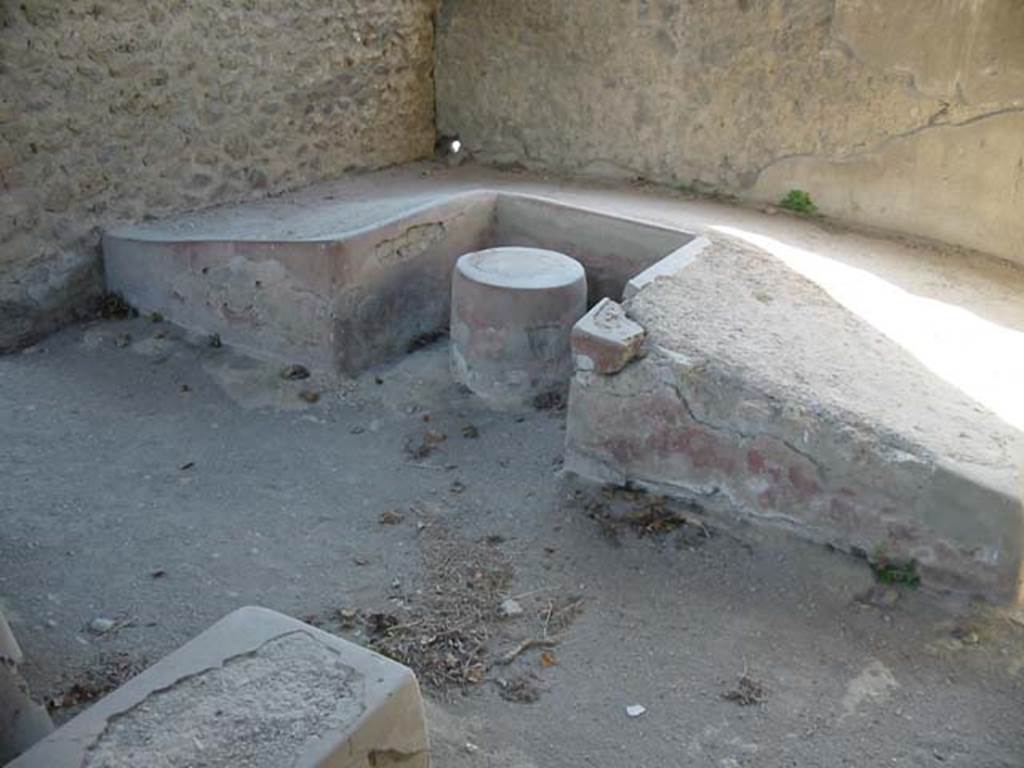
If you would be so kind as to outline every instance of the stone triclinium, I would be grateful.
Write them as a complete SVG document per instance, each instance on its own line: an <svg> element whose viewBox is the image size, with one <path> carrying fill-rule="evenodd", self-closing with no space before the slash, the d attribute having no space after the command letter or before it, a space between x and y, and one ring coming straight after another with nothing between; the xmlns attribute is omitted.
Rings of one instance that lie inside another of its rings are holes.
<svg viewBox="0 0 1024 768"><path fill-rule="evenodd" d="M586 270L590 304L604 297L621 298L629 280L693 241L693 235L685 231L537 197L481 189L419 198L413 206L384 189L358 204L339 205L321 199L299 208L294 220L279 216L274 221L242 206L193 220L143 225L108 233L103 241L108 286L143 312L157 312L175 323L204 334L217 333L226 344L308 366L353 374L402 354L419 339L447 328L450 316L451 277L456 260L465 253L496 247L530 247L557 251L578 260Z"/></svg>

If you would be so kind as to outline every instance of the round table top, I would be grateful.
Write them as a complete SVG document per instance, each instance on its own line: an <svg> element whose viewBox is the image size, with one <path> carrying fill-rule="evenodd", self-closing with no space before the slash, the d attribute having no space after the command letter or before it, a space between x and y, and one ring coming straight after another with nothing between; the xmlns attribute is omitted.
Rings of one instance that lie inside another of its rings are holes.
<svg viewBox="0 0 1024 768"><path fill-rule="evenodd" d="M579 262L565 254L543 249L524 247L499 247L465 254L459 258L456 268L464 277L474 282L492 286L516 289L548 289L568 286L585 279L585 271Z"/></svg>

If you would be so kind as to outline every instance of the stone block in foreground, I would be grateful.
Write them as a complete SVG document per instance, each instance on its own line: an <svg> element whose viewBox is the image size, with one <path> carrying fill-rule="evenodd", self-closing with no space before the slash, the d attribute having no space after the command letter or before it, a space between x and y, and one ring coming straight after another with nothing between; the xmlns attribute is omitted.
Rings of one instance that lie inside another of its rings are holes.
<svg viewBox="0 0 1024 768"><path fill-rule="evenodd" d="M1024 436L807 281L765 253L728 243L715 243L676 273L658 276L626 303L629 315L647 330L646 355L613 375L578 368L570 388L565 469L584 478L617 485L633 485L698 504L723 525L735 520L782 527L802 537L881 560L913 562L925 585L984 596L997 602L1020 602L1024 594L1024 507L1021 478Z"/></svg>
<svg viewBox="0 0 1024 768"><path fill-rule="evenodd" d="M397 765L424 768L429 765L428 743L422 701L413 672L397 663L293 619L262 608L250 607L235 611L53 733L15 761L8 768L184 768L188 766L247 766L251 768L362 768Z"/></svg>
<svg viewBox="0 0 1024 768"><path fill-rule="evenodd" d="M0 766L5 764L53 731L53 725L45 708L31 700L27 686L18 671L24 659L20 648L0 609Z"/></svg>

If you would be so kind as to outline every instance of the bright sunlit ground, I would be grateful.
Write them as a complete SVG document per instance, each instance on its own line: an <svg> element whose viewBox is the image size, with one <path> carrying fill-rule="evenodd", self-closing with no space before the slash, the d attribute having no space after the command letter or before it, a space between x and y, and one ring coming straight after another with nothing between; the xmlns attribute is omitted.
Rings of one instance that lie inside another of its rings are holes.
<svg viewBox="0 0 1024 768"><path fill-rule="evenodd" d="M719 225L714 230L743 240L770 253L829 293L832 297L910 353L932 372L991 410L1010 425L1024 432L1024 333L996 324L958 305L916 295L867 271L766 236L735 227Z"/></svg>

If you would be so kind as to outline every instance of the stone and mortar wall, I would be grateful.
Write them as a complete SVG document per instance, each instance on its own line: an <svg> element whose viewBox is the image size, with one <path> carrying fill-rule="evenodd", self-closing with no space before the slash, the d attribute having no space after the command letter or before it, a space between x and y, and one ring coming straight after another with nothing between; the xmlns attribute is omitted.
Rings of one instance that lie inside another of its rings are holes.
<svg viewBox="0 0 1024 768"><path fill-rule="evenodd" d="M807 189L821 210L831 215L973 247L1024 263L1024 4L1018 0L930 0L916 3L876 0L443 0L438 29L438 130L457 135L481 160L605 175L628 175L734 193L746 198L776 202L791 188Z"/></svg>
<svg viewBox="0 0 1024 768"><path fill-rule="evenodd" d="M71 0L0 0L0 351L29 342L85 308L102 287L98 234L108 224L260 196L361 168L379 167L430 155L434 141L434 0Z"/></svg>

